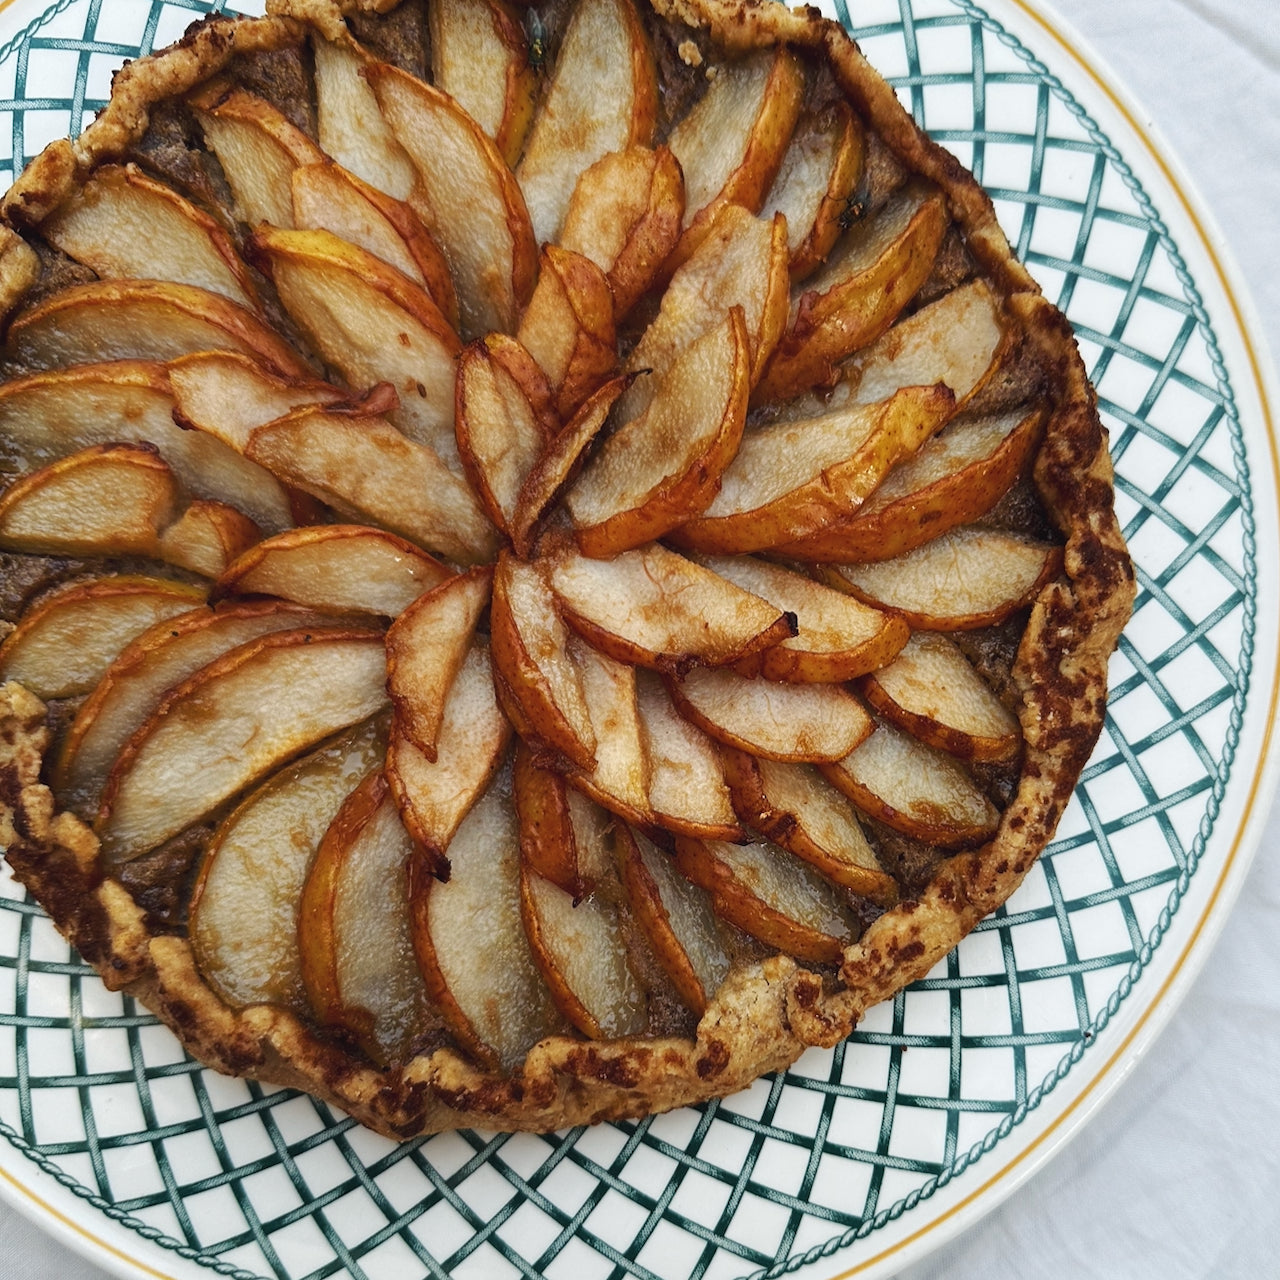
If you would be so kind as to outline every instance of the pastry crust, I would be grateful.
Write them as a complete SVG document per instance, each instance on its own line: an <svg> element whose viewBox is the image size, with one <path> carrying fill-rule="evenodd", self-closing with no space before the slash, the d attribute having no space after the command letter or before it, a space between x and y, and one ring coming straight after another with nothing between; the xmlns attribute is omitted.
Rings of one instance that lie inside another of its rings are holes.
<svg viewBox="0 0 1280 1280"><path fill-rule="evenodd" d="M600 1043L559 1035L534 1046L520 1071L506 1077L482 1070L451 1048L420 1055L403 1068L382 1070L280 1007L231 1010L199 975L186 938L150 935L143 912L120 883L104 875L94 833L59 806L41 777L41 763L52 737L43 704L15 683L0 687L0 840L17 875L111 988L132 994L173 1028L191 1052L218 1070L308 1090L390 1137L406 1137L456 1127L540 1131L655 1112L729 1093L795 1060L808 1046L831 1046L849 1034L865 1010L928 972L974 925L1011 895L1048 842L1102 726L1108 661L1132 605L1134 576L1113 509L1111 468L1104 431L1069 328L1013 256L985 193L956 160L924 136L842 29L811 10L790 11L771 0L653 0L658 14L701 31L732 52L785 42L824 52L840 86L908 169L925 174L941 187L972 254L1005 297L1049 375L1052 410L1033 474L1039 497L1065 542L1063 575L1043 590L1031 611L1013 670L1026 749L1016 790L990 843L943 859L922 893L884 912L846 952L836 983L781 955L735 969L710 1003L694 1038L635 1037ZM177 47L131 64L117 75L110 105L77 142L56 142L31 165L5 197L0 235L0 303L8 312L38 277L38 262L13 226L37 226L101 163L117 160L144 134L152 106L218 73L239 53L278 49L301 40L310 25L331 36L343 31L342 9L326 0L275 0L265 20L215 19L195 26Z"/></svg>

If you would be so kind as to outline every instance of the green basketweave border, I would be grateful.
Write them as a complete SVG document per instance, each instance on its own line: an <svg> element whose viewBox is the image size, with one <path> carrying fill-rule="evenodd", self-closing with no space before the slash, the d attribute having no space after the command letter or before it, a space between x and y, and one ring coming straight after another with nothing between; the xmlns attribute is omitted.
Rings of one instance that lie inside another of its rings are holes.
<svg viewBox="0 0 1280 1280"><path fill-rule="evenodd" d="M1077 1031L1044 1034L1044 1043L1062 1043L1065 1051L1056 1068L1030 1090L1023 1076L1018 1079L1018 1103L1010 1111L1008 1099L990 1106L1002 1119L980 1140L962 1151L957 1150L952 1129L942 1162L897 1160L897 1166L932 1173L920 1187L881 1210L873 1190L860 1214L805 1204L805 1214L846 1230L805 1251L796 1253L750 1272L752 1280L771 1280L827 1257L872 1234L917 1207L987 1155L1050 1096L1090 1051L1142 978L1191 885L1217 821L1237 750L1252 675L1257 605L1256 529L1248 460L1234 396L1220 348L1200 293L1182 256L1141 183L1105 133L1054 74L1022 42L971 0L946 0L954 11L941 16L931 4L929 18L916 18L912 0L899 0L898 20L859 28L852 21L846 0L831 0L839 19L860 39L902 34L908 65L907 75L893 79L896 88L908 95L918 117L923 115L926 87L941 82L974 85L975 118L972 130L961 133L933 132L940 142L972 142L979 148L979 177L982 143L994 136L985 130L980 92L976 86L982 70L982 33L987 33L1007 48L1025 68L1024 82L1036 85L1039 96L1040 134L1044 134L1050 98L1063 106L1090 141L1085 149L1095 158L1095 184L1107 165L1117 174L1142 214L1133 221L1148 230L1174 270L1183 295L1188 323L1207 348L1216 387L1203 387L1204 397L1219 406L1229 435L1234 477L1216 476L1235 501L1242 527L1243 576L1222 570L1234 582L1236 593L1218 614L1240 612L1242 627L1237 666L1222 659L1219 664L1224 683L1219 702L1230 702L1230 715L1219 759L1205 759L1205 778L1179 796L1160 798L1150 786L1144 787L1150 813L1165 824L1164 833L1177 866L1152 882L1169 884L1168 898L1153 927L1141 939L1130 910L1132 949L1123 956L1129 967L1096 1016ZM651 1120L613 1126L624 1138L622 1153L605 1167L573 1151L582 1130L574 1130L549 1145L536 1177L524 1180L502 1162L500 1151L505 1138L494 1139L482 1134L465 1135L473 1153L462 1169L448 1176L433 1174L435 1194L447 1201L467 1171L491 1161L500 1164L516 1201L547 1207L548 1201L538 1188L544 1175L564 1159L574 1160L597 1180L599 1189L576 1215L554 1209L564 1229L561 1237L532 1262L522 1258L495 1233L510 1215L502 1213L486 1221L481 1213L471 1215L487 1225L442 1265L419 1251L424 1274L446 1275L446 1269L485 1239L528 1276L536 1276L548 1256L555 1258L571 1235L580 1230L599 1254L614 1263L613 1276L651 1274L635 1259L654 1228L668 1217L669 1197L642 1196L614 1175L623 1168L628 1154L643 1145L663 1151L663 1140L650 1133ZM311 1274L322 1277L346 1269L359 1276L359 1259L386 1239L403 1232L421 1208L397 1214L376 1186L371 1176L403 1159L414 1161L419 1144L408 1144L366 1170L353 1152L347 1155L353 1176L326 1193L311 1196L293 1212L296 1218L320 1218L320 1228L333 1250L334 1260ZM787 1085L825 1090L824 1119L810 1145L825 1150L827 1122L837 1094L859 1096L859 1090L838 1087L848 1044L836 1048L827 1082L788 1072L766 1081L769 1093L760 1121L738 1116L715 1102L700 1109L697 1127L682 1149L670 1152L680 1160L672 1185L698 1163L698 1150L716 1120L726 1120L752 1133L751 1150L739 1178L726 1178L725 1171L707 1163L706 1169L734 1189L716 1228L707 1228L672 1213L670 1220L699 1236L706 1244L693 1274L700 1276L723 1245L734 1213L767 1138L776 1134L796 1142L796 1134L772 1127L775 1109ZM76 39L41 41L42 47L72 49L81 52L72 97L54 102L27 97L27 63L32 41L58 16L86 0L59 0L0 48L0 67L17 55L14 101L0 106L13 111L13 154L17 165L23 161L23 109L70 109L74 132L86 107L102 105L86 101L89 53L121 57L135 56L140 49ZM61 1168L52 1154L60 1144L31 1142L9 1124L0 1123L0 1135L71 1193L142 1238L174 1254L234 1280L267 1280L211 1253L167 1234L95 1191ZM282 1096L249 1083L249 1101L233 1112L215 1114L200 1082L202 1068L188 1060L165 1067L149 1066L143 1059L138 1033L155 1021L126 998L123 1016L94 1022L124 1028L129 1035L136 1080L143 1083L167 1075L188 1075L207 1108L206 1125L212 1141L229 1163L230 1157L221 1145L219 1126L234 1117L259 1113L276 1140L275 1154L270 1159L292 1171L296 1149L285 1143L270 1113ZM619 1187L650 1211L648 1221L623 1253L591 1234L580 1225L611 1184ZM323 1209L357 1182L376 1199L387 1220L384 1228L358 1245L354 1254L323 1217ZM886 1089L862 1093L885 1104L885 1112L872 1187L879 1188L879 1178L894 1160L886 1156L904 1040L905 995L901 993L892 1004L892 1033L857 1032L852 1041L890 1046L890 1074ZM922 72L916 33L944 26L966 27L971 33L975 61L972 71L929 77ZM1122 652L1133 661L1135 672L1111 691L1114 700L1147 683L1171 715L1167 733L1190 732L1195 713L1182 713L1135 650L1122 640ZM1184 628L1183 643L1209 645L1203 635L1218 615L1198 624L1188 619L1169 601L1164 576L1152 577L1139 570L1140 602L1151 597L1164 601ZM1195 837L1184 851L1162 811L1178 800L1205 793L1204 808ZM196 0L151 0L140 48L146 48L155 39L163 12L177 8L191 11L192 18L224 8L224 0L209 4ZM243 1186L229 1178L225 1181L240 1199L253 1239L280 1275L286 1274ZM355 1123L315 1102L320 1129L306 1144L317 1147L331 1141L346 1145L343 1136ZM21 917L19 970L25 982L33 920L42 914L34 904L5 901L3 907ZM944 990L951 993L953 1019L957 1013L961 981L954 953L948 962L948 977L919 982L912 991ZM41 960L31 971L66 973L72 982L73 1022L79 1017L77 977L92 978L93 970L76 962L58 965ZM1187 552L1165 576L1176 577L1194 558L1213 554L1206 544L1207 534L1178 527L1187 537ZM1117 347L1129 312L1122 308L1111 335L1097 334L1103 365ZM1092 233L1091 223L1083 228L1074 263L1064 264L1070 290L1078 277L1087 274L1081 258ZM1041 145L1026 191L1009 192L1011 199L1033 194L1041 206L1053 204L1052 198L1036 192L1045 151ZM1119 479L1118 486L1140 503L1135 527L1150 516L1151 495ZM1006 931L1014 920L1004 909L979 926L979 930ZM95 30L98 15L112 0L88 0L85 31ZM1171 484L1180 467L1193 465L1196 445L1178 446L1180 460L1166 479ZM1006 932L1001 943L1012 984L1020 980L1012 961L1012 944ZM1085 783L1112 768L1114 761L1095 760L1082 779ZM745 1245L734 1248L746 1265L758 1264L762 1255ZM22 1093L23 1127L34 1134L29 1093ZM952 1049L952 1098L958 1096L959 1049ZM83 1029L75 1026L77 1069L83 1072ZM1098 818L1076 843L1095 841L1104 824ZM795 1199L804 1200L818 1165L816 1153L805 1182ZM1146 781L1133 756L1123 757L1141 788ZM1024 258L1028 257L1030 218L1017 249ZM91 1082L82 1076L66 1078L85 1091L86 1107ZM1117 728L1114 735L1122 753L1132 748ZM156 1132L155 1116L148 1113L145 1137ZM1143 357L1152 366L1169 368L1173 362ZM1141 432L1140 416L1128 415L1128 425ZM1058 841L1050 848L1048 862L1053 852L1069 846L1071 841ZM786 1235L778 1252L790 1250L792 1235ZM19 1012L25 1013L25 994L19 989ZM1088 810L1090 802L1082 787L1078 794ZM1089 895L1081 895L1075 905L1089 905ZM95 1144L89 1143L92 1157L102 1160ZM793 1214L789 1231L793 1233L800 1218ZM778 1195L771 1203L786 1204L788 1198ZM1210 428L1216 433L1222 422L1214 418ZM219 1251L230 1247L222 1240ZM28 1017L20 1025L33 1025Z"/></svg>

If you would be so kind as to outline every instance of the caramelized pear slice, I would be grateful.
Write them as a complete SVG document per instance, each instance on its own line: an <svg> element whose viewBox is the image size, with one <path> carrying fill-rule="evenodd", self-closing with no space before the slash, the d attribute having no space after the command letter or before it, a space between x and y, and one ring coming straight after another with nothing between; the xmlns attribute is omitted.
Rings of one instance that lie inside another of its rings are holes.
<svg viewBox="0 0 1280 1280"><path fill-rule="evenodd" d="M653 53L639 15L630 0L578 0L560 46L549 89L536 115L517 173L538 242L556 242L579 174L604 155L650 141L656 118L658 92Z"/></svg>
<svg viewBox="0 0 1280 1280"><path fill-rule="evenodd" d="M465 483L444 464L432 449L409 440L382 418L342 415L307 408L253 430L245 453L286 482L320 499L352 521L378 525L466 565L488 559L497 550L497 535Z"/></svg>
<svg viewBox="0 0 1280 1280"><path fill-rule="evenodd" d="M815 766L760 759L727 747L722 749L725 775L731 789L734 807L744 822L770 840L817 868L827 878L886 907L898 900L896 881L882 869L847 798L828 782Z"/></svg>
<svg viewBox="0 0 1280 1280"><path fill-rule="evenodd" d="M452 97L387 64L373 62L364 73L395 136L410 157L420 177L410 201L445 254L457 289L462 336L471 339L492 331L514 332L519 311L531 294L537 270L537 245L519 186L493 142Z"/></svg>
<svg viewBox="0 0 1280 1280"><path fill-rule="evenodd" d="M663 376L641 415L625 424L602 444L565 498L583 553L602 559L658 538L706 508L719 489L721 476L735 454L742 436L749 385L749 342L742 310L736 307L720 323L678 356Z"/></svg>
<svg viewBox="0 0 1280 1280"><path fill-rule="evenodd" d="M157 622L190 610L205 601L204 589L163 579L124 575L117 577L76 581L56 591L28 609L0 646L0 681L15 680L42 699L63 698L89 693L124 647Z"/></svg>
<svg viewBox="0 0 1280 1280"><path fill-rule="evenodd" d="M105 858L113 865L136 857L213 812L223 801L331 734L370 717L386 704L383 638L380 632L338 628L317 628L264 634L215 660L171 690L121 752L107 780L98 825Z"/></svg>
<svg viewBox="0 0 1280 1280"><path fill-rule="evenodd" d="M502 772L460 826L449 850L454 872L447 883L436 879L430 866L418 858L410 861L410 901L415 951L427 988L446 1025L468 1052L489 1069L516 1069L534 1043L563 1027L550 992L537 967L521 922L519 836L512 799L509 770Z"/></svg>
<svg viewBox="0 0 1280 1280"><path fill-rule="evenodd" d="M161 279L206 289L254 309L258 302L249 273L230 240L214 220L164 184L143 174L136 166L105 166L98 168L41 226L41 232L54 246L104 279Z"/></svg>
<svg viewBox="0 0 1280 1280"><path fill-rule="evenodd" d="M694 668L680 681L667 681L678 711L716 740L766 758L795 761L837 760L845 756L871 732L872 721L857 699L839 686L831 684L782 684L760 679L749 679L723 669Z"/></svg>
<svg viewBox="0 0 1280 1280"><path fill-rule="evenodd" d="M323 1023L342 1028L355 1036L370 1057L386 1066L403 1064L435 1021L414 953L408 898L407 865L414 849L380 773L374 772L350 795L326 831L314 859L299 903L297 937L302 974L312 1008Z"/></svg>
<svg viewBox="0 0 1280 1280"><path fill-rule="evenodd" d="M699 1018L728 973L730 962L706 891L676 872L672 858L659 850L641 834L619 825L616 829L619 868L631 913L683 1003Z"/></svg>
<svg viewBox="0 0 1280 1280"><path fill-rule="evenodd" d="M325 610L362 612L394 618L424 593L440 585L451 573L445 566L415 546L392 533L362 525L333 524L291 529L253 546L228 565L215 586L216 596L268 595Z"/></svg>
<svg viewBox="0 0 1280 1280"><path fill-rule="evenodd" d="M341 735L298 762L283 769L251 794L219 825L204 856L189 912L189 936L199 970L226 1002L238 1008L259 1004L275 1004L304 1016L309 1012L298 940L299 905L309 869L323 836L350 792L381 763L386 741L386 721L375 719Z"/></svg>
<svg viewBox="0 0 1280 1280"><path fill-rule="evenodd" d="M519 823L522 866L553 883L578 901L595 887L589 877L589 868L581 867L569 799L578 794L569 789L562 774L540 764L532 750L523 742L517 742L513 767L513 798ZM579 797L585 805L591 802Z"/></svg>
<svg viewBox="0 0 1280 1280"><path fill-rule="evenodd" d="M866 740L845 759L821 766L824 773L863 813L906 835L945 848L974 846L993 836L999 823L999 814L962 765L948 755L882 722Z"/></svg>
<svg viewBox="0 0 1280 1280"><path fill-rule="evenodd" d="M589 559L566 546L551 558L551 585L565 620L594 647L618 660L678 675L695 665L722 666L767 649L792 634L791 620L779 609L712 571L654 542L606 561Z"/></svg>
<svg viewBox="0 0 1280 1280"><path fill-rule="evenodd" d="M1001 531L963 526L891 560L861 565L832 565L825 568L827 582L878 608L890 610L902 617L914 630L947 631L974 629L996 624L1032 602L1043 586L1059 572L1063 555L1061 547Z"/></svg>
<svg viewBox="0 0 1280 1280"><path fill-rule="evenodd" d="M888 663L906 641L910 630L899 618L862 604L846 594L802 576L782 566L748 557L707 557L702 563L725 579L762 598L796 619L796 633L771 647L736 661L734 669L745 676L761 675L770 680L805 683L840 683Z"/></svg>
<svg viewBox="0 0 1280 1280"><path fill-rule="evenodd" d="M261 538L261 532L254 522L232 507L216 501L200 499L189 504L179 518L162 531L159 541L158 556L166 562L212 579L218 577L234 559Z"/></svg>
<svg viewBox="0 0 1280 1280"><path fill-rule="evenodd" d="M6 356L16 367L36 370L62 368L77 364L130 359L162 362L195 352L229 350L255 358L279 375L298 377L309 373L299 354L256 315L216 292L162 280L98 280L62 289L16 316L7 334Z"/></svg>
<svg viewBox="0 0 1280 1280"><path fill-rule="evenodd" d="M802 960L828 965L840 961L845 947L857 939L857 931L849 912L832 885L809 865L766 841L744 845L677 837L675 862L680 872L709 894L716 914L771 947Z"/></svg>

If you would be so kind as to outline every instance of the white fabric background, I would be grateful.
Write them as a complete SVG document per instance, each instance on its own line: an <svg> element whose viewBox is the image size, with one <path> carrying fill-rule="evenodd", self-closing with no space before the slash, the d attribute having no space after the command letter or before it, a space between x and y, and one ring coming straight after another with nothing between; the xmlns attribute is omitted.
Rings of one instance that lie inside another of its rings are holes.
<svg viewBox="0 0 1280 1280"><path fill-rule="evenodd" d="M1171 1023L1116 1096L1073 1143L1010 1200L955 1241L900 1274L899 1280L1087 1280L1232 1280L1280 1275L1280 815L1275 815L1235 913L1199 980ZM1272 350L1280 350L1280 0L1074 0L1069 8L1059 0L1063 12L1135 96L1192 176L1242 270ZM11 1280L105 1280L105 1273L60 1246L8 1207L0 1203L0 1274Z"/></svg>

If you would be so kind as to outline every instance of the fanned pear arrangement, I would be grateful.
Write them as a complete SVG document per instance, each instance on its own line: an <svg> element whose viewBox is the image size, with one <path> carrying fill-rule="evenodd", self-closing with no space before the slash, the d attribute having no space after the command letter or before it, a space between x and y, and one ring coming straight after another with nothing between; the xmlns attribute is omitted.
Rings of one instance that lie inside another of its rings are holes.
<svg viewBox="0 0 1280 1280"><path fill-rule="evenodd" d="M80 138L50 145L4 197L0 244L0 617L0 838L14 871L111 987L135 994L211 1066L309 1090L395 1137L459 1127L542 1130L646 1113L725 1094L849 1033L865 1009L925 973L1013 891L1048 841L1103 722L1107 660L1131 605L1133 576L1116 522L1107 446L1069 329L1014 258L977 183L919 130L842 29L810 12L752 0L405 0L399 5L278 0L264 19L212 18L116 75L110 104Z"/></svg>

